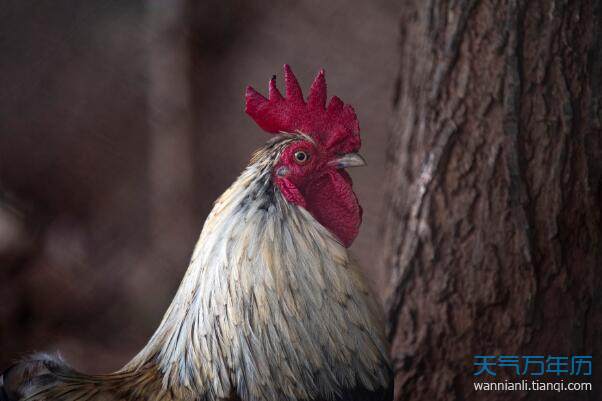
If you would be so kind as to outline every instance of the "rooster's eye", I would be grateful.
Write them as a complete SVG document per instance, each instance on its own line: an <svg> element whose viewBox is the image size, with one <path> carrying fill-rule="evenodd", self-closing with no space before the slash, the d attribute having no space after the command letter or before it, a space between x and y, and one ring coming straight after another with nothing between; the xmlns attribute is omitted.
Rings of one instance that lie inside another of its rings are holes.
<svg viewBox="0 0 602 401"><path fill-rule="evenodd" d="M304 164L309 160L309 156L306 152L302 151L298 151L294 153L294 158L297 164Z"/></svg>

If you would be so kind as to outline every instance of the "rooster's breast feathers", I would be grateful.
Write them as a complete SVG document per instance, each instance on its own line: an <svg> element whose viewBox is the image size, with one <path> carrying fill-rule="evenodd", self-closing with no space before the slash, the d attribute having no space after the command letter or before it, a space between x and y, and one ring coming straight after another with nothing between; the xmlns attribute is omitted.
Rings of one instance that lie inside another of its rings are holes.
<svg viewBox="0 0 602 401"><path fill-rule="evenodd" d="M145 362L152 353L158 353L167 380L195 386L221 397L235 391L245 400L289 400L314 399L321 394L329 399L350 389L383 389L389 385L389 368L380 315L372 297L368 292L356 265L342 245L304 209L285 201L271 182L272 167L282 149L292 141L303 139L297 136L288 136L272 142L257 154L250 165L233 185L219 198L206 222L192 257L191 264L177 295L146 353L136 360Z"/></svg>
<svg viewBox="0 0 602 401"><path fill-rule="evenodd" d="M272 183L272 169L282 149L292 141L303 140L302 136L280 136L257 153L251 163L232 186L218 199L203 228L188 269L174 299L157 330L145 348L119 372L101 379L74 373L66 368L51 370L43 373L64 387L60 390L68 394L70 389L79 389L80 400L154 399L181 400L203 399L210 401L235 397L247 401L350 400L390 398L391 374L380 316L373 298L367 291L357 267L344 246L305 209L287 202ZM37 400L72 399L45 397L57 393L56 387L39 385L30 376L28 394L38 393ZM121 390L128 398L111 398L108 383L112 383L112 391ZM155 394L146 398L137 398L146 391Z"/></svg>

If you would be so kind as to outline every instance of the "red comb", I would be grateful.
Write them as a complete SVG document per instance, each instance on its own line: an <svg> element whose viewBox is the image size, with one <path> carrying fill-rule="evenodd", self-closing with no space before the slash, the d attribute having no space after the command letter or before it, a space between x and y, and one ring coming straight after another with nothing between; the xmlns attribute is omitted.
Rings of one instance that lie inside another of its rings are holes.
<svg viewBox="0 0 602 401"><path fill-rule="evenodd" d="M296 78L289 66L284 64L284 78L287 97L283 97L277 88L275 75L269 82L269 100L248 85L246 91L246 113L250 115L261 128L270 133L286 132L290 133L301 132L310 136L330 150L339 153L357 152L361 145L359 133L359 123L352 107L343 103L338 97L334 96L326 106L327 90L323 69L319 72L311 86L309 95L306 102L303 97L302 91Z"/></svg>

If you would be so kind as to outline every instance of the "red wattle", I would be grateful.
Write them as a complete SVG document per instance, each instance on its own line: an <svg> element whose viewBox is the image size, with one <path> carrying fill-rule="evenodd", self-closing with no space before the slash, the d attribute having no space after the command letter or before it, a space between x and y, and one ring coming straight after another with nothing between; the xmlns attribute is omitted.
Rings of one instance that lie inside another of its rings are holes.
<svg viewBox="0 0 602 401"><path fill-rule="evenodd" d="M362 219L362 210L352 189L352 183L349 174L343 170L335 170L333 169L321 177L312 181L303 191L307 210L325 227L338 238L345 247L349 247L352 243L358 234Z"/></svg>

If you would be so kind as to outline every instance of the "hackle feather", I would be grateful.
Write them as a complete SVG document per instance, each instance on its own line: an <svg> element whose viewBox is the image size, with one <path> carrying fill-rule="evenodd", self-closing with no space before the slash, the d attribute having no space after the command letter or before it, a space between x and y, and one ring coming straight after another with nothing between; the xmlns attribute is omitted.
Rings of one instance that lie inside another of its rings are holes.
<svg viewBox="0 0 602 401"><path fill-rule="evenodd" d="M33 357L16 365L4 378L7 399L83 401L88 400L202 400L241 399L247 401L271 400L280 401L352 399L353 390L368 394L390 388L390 371L379 310L364 284L356 263L337 239L304 209L286 201L271 180L272 169L283 149L292 142L311 139L303 135L284 135L275 138L255 154L249 165L235 182L216 202L206 221L182 282L158 329L141 352L119 372L102 376L90 376L77 373L56 357ZM310 98L311 102L323 103L321 98Z"/></svg>

